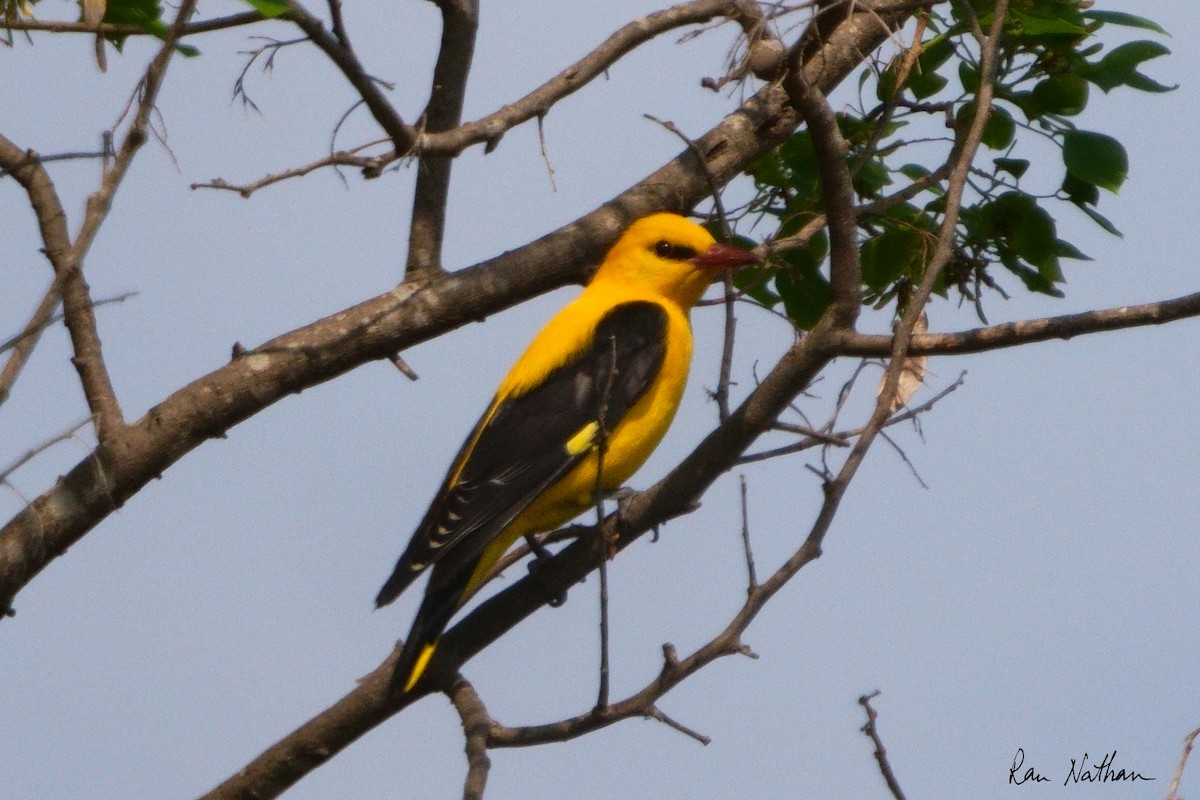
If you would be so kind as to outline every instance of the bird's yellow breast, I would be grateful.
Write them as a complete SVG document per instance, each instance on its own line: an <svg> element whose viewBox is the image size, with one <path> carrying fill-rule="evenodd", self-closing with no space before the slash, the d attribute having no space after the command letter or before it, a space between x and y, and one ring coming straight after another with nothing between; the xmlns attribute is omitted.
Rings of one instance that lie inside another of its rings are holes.
<svg viewBox="0 0 1200 800"><path fill-rule="evenodd" d="M601 319L621 302L652 301L665 310L667 318L665 350L660 370L650 386L608 434L603 451L603 476L599 487L606 492L620 487L641 467L666 433L679 406L686 381L692 353L692 335L687 312L675 303L652 294L636 295L622 288L618 300L601 285L593 284L546 325L516 363L497 391L497 400L522 394L540 384L544 377L588 347ZM598 431L593 424L589 433L586 425L568 445L592 451L521 513L489 547L480 565L491 563L523 535L554 529L593 507L601 456L595 444ZM473 575L471 583L476 585L484 576Z"/></svg>

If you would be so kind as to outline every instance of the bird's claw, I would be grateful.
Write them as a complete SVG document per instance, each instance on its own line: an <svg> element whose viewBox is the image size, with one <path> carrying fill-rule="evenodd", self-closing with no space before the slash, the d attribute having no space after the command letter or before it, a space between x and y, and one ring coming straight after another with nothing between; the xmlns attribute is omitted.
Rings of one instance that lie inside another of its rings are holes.
<svg viewBox="0 0 1200 800"><path fill-rule="evenodd" d="M542 588L548 605L554 608L558 608L564 604L567 598L567 590L554 591L543 578L540 572L542 565L553 556L535 535L530 535L525 538L535 558L527 564L527 568L531 576Z"/></svg>

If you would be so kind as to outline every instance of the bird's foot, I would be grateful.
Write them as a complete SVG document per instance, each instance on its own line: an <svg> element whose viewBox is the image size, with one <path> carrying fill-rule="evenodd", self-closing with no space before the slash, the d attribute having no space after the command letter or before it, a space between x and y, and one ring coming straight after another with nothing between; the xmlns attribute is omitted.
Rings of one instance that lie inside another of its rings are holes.
<svg viewBox="0 0 1200 800"><path fill-rule="evenodd" d="M530 574L542 587L545 594L548 605L555 608L562 606L566 600L567 594L566 590L554 591L542 577L541 570L545 562L554 556L534 534L528 534L525 538L535 558L529 562L527 567Z"/></svg>

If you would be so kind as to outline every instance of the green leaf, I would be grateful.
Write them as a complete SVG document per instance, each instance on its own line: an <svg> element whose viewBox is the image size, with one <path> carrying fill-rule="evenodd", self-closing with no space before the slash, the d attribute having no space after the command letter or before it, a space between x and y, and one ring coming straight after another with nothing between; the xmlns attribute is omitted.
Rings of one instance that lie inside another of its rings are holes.
<svg viewBox="0 0 1200 800"><path fill-rule="evenodd" d="M930 170L920 164L910 163L902 166L897 169L901 174L913 181L919 180L924 178L931 174Z"/></svg>
<svg viewBox="0 0 1200 800"><path fill-rule="evenodd" d="M1169 85L1162 84L1139 72L1135 71L1125 79L1125 85L1137 90L1152 93L1164 93L1172 91L1179 88L1179 84Z"/></svg>
<svg viewBox="0 0 1200 800"><path fill-rule="evenodd" d="M955 52L950 38L943 34L930 39L922 43L922 51L917 60L918 68L925 73L933 73L948 60Z"/></svg>
<svg viewBox="0 0 1200 800"><path fill-rule="evenodd" d="M1150 40L1140 40L1120 45L1112 50L1101 61L1117 69L1130 69L1150 60L1170 54L1169 48L1158 42Z"/></svg>
<svg viewBox="0 0 1200 800"><path fill-rule="evenodd" d="M1007 172L1019 180L1023 176L1030 166L1030 160L1022 159L1003 158L999 157L992 160L998 171Z"/></svg>
<svg viewBox="0 0 1200 800"><path fill-rule="evenodd" d="M972 94L977 93L979 86L979 75L977 67L964 60L959 63L958 69L960 82L966 92Z"/></svg>
<svg viewBox="0 0 1200 800"><path fill-rule="evenodd" d="M1169 32L1152 20L1125 12L1096 10L1083 11L1083 17L1110 24L1144 29L1170 36Z"/></svg>
<svg viewBox="0 0 1200 800"><path fill-rule="evenodd" d="M1088 204L1095 206L1099 201L1099 188L1094 184L1083 180L1068 172L1065 176L1060 189L1065 193L1070 201L1078 205Z"/></svg>
<svg viewBox="0 0 1200 800"><path fill-rule="evenodd" d="M1041 267L1054 259L1058 241L1054 222L1050 214L1040 207L1032 197L1017 192L1007 192L998 199L995 213L1007 215L1005 223L1008 227L1006 238L1015 252L1030 264Z"/></svg>
<svg viewBox="0 0 1200 800"><path fill-rule="evenodd" d="M288 8L287 3L280 0L245 0L245 2L256 10L265 18L269 19L278 17L287 12Z"/></svg>
<svg viewBox="0 0 1200 800"><path fill-rule="evenodd" d="M998 150L1007 148L1013 141L1016 128L1015 123L1008 111L996 106L992 106L985 124L981 140L983 144L991 149ZM970 126L976 112L976 103L974 101L961 105L956 114L956 124L960 131Z"/></svg>
<svg viewBox="0 0 1200 800"><path fill-rule="evenodd" d="M1071 130L1064 135L1063 146L1063 160L1068 171L1077 178L1117 193L1128 175L1128 157L1123 145L1112 137L1091 131Z"/></svg>
<svg viewBox="0 0 1200 800"><path fill-rule="evenodd" d="M168 27L162 20L163 9L157 0L108 0L103 21L110 24L136 26L160 39L165 39L169 31ZM194 46L176 43L175 50L186 57L197 56L200 51ZM127 37L123 35L105 36L120 52Z"/></svg>
<svg viewBox="0 0 1200 800"><path fill-rule="evenodd" d="M1007 148L1013 141L1016 129L1015 122L1007 111L1001 108L993 107L985 124L981 140L984 145L994 150L1001 150Z"/></svg>
<svg viewBox="0 0 1200 800"><path fill-rule="evenodd" d="M1071 73L1059 73L1051 76L1039 82L1032 91L1030 98L1030 109L1036 110L1036 117L1046 113L1050 113L1066 116L1072 116L1081 112L1087 105L1089 91L1087 81L1081 76Z"/></svg>
<svg viewBox="0 0 1200 800"><path fill-rule="evenodd" d="M1115 48L1098 62L1085 64L1079 71L1082 76L1107 92L1119 86L1126 85L1146 91L1159 92L1169 91L1173 88L1160 84L1139 72L1137 67L1147 61L1169 54L1170 50L1160 43L1147 40L1141 40L1124 44Z"/></svg>
<svg viewBox="0 0 1200 800"><path fill-rule="evenodd" d="M1060 258L1068 258L1076 260L1090 261L1094 260L1090 256L1086 255L1071 243L1065 240L1059 239L1056 243L1056 248L1055 255Z"/></svg>
<svg viewBox="0 0 1200 800"><path fill-rule="evenodd" d="M1056 258L1057 238L1054 220L1030 195L1017 191L1008 191L981 206L978 211L978 223L973 222L964 217L974 235L997 245L997 251L1003 253L1006 248L1013 255L1040 268L1049 266Z"/></svg>
<svg viewBox="0 0 1200 800"><path fill-rule="evenodd" d="M862 165L852 182L856 193L861 197L867 198L877 196L884 186L892 183L889 171L882 161L873 158Z"/></svg>
<svg viewBox="0 0 1200 800"><path fill-rule="evenodd" d="M1056 15L1025 12L1019 9L1014 9L1010 14L1019 24L1020 34L1025 36L1038 37L1050 35L1084 36L1088 34L1088 30L1072 20Z"/></svg>
<svg viewBox="0 0 1200 800"><path fill-rule="evenodd" d="M775 286L789 318L802 329L811 329L819 320L829 303L830 295L829 283L820 270L818 261L806 251L794 251L783 256L788 266L777 273L775 280Z"/></svg>
<svg viewBox="0 0 1200 800"><path fill-rule="evenodd" d="M768 282L774 270L765 268L735 270L732 274L732 280L735 287L757 302L768 308L772 308L779 303L780 297L769 289Z"/></svg>
<svg viewBox="0 0 1200 800"><path fill-rule="evenodd" d="M937 94L947 85L948 79L935 72L926 72L913 77L908 81L907 88L917 100L925 99Z"/></svg>
<svg viewBox="0 0 1200 800"><path fill-rule="evenodd" d="M1123 233L1109 220L1094 209L1085 205L1081 205L1078 207L1098 225L1109 233L1119 238L1123 238Z"/></svg>
<svg viewBox="0 0 1200 800"><path fill-rule="evenodd" d="M894 60L888 67L881 72L876 87L876 97L882 103L891 103L894 98L897 84L898 72L897 65L899 60Z"/></svg>
<svg viewBox="0 0 1200 800"><path fill-rule="evenodd" d="M860 253L862 281L872 292L879 293L904 276L916 277L920 275L928 250L932 249L932 245L920 231L907 227L889 227L880 234L869 239L862 245Z"/></svg>

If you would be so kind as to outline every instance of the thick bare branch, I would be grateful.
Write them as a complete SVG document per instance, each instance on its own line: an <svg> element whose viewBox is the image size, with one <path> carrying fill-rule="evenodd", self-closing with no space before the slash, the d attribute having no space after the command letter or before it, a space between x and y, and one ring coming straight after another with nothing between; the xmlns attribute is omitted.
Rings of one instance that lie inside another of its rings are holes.
<svg viewBox="0 0 1200 800"><path fill-rule="evenodd" d="M443 26L439 53L434 71L429 100L423 115L424 131L434 133L452 129L460 123L467 81L474 51L478 22L478 0L436 0L442 14ZM418 158L418 168L410 223L406 278L418 279L441 270L441 255L453 157L420 151Z"/></svg>
<svg viewBox="0 0 1200 800"><path fill-rule="evenodd" d="M472 685L460 674L446 693L459 714L465 738L464 748L468 764L468 770L463 793L464 800L482 800L490 767L490 760L487 754L489 732L493 725L493 721L484 704Z"/></svg>
<svg viewBox="0 0 1200 800"><path fill-rule="evenodd" d="M404 286L280 337L175 392L126 430L127 448L101 470L89 456L0 530L0 608L8 607L18 591L53 560L142 487L191 450L289 394L330 379L368 361L385 357L566 283L582 281L620 231L632 220L658 210L685 211L709 193L707 171L723 184L744 169L746 164L789 136L797 122L781 89L767 86L697 142L708 171L690 149L598 209L546 237L458 273L441 277L420 287ZM827 43L823 56L809 63L810 80L826 91L839 82L887 35L874 16L857 15L840 26Z"/></svg>
<svg viewBox="0 0 1200 800"><path fill-rule="evenodd" d="M112 200L137 152L146 140L150 118L169 62L175 51L175 45L195 8L195 0L183 0L175 22L143 76L140 87L141 96L132 120L112 163L105 173L98 190L88 198L79 232L66 252L59 252L46 240L47 254L60 276L65 321L74 349L73 363L78 371L88 405L92 413L101 449L116 447L124 425L124 419L104 360L89 288L83 275L82 268L87 254L111 207Z"/></svg>
<svg viewBox="0 0 1200 800"><path fill-rule="evenodd" d="M1081 335L1170 322L1200 316L1200 292L1172 299L1144 304L1122 306L1073 314L1005 323L957 332L913 335L908 352L915 355L964 355L1054 339L1068 339ZM894 337L847 332L838 333L836 346L841 354L866 357L890 355Z"/></svg>
<svg viewBox="0 0 1200 800"><path fill-rule="evenodd" d="M861 278L853 184L846 158L848 147L840 132L834 113L820 89L808 82L800 61L804 51L803 40L793 47L789 59L790 67L783 81L791 103L802 116L813 141L821 183L825 216L830 238L830 269L831 309L841 327L853 328L861 306Z"/></svg>
<svg viewBox="0 0 1200 800"><path fill-rule="evenodd" d="M53 33L71 33L98 34L102 36L135 36L152 35L145 27L131 24L121 24L103 23L97 26L78 21L61 21L25 19L0 22L0 28L15 31L43 31ZM247 11L223 17L187 24L178 33L179 38L263 22L267 20L258 11Z"/></svg>

